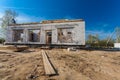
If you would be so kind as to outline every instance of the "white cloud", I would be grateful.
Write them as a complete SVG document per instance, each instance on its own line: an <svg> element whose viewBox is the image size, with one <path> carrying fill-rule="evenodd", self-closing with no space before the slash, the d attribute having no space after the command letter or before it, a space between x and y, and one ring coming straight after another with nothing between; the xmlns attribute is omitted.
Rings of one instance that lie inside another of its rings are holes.
<svg viewBox="0 0 120 80"><path fill-rule="evenodd" d="M45 20L46 18L38 16L39 17L34 16L30 16L25 14L21 14L21 12L16 19L17 23L21 23L32 22L40 22L41 20ZM3 17L4 13L5 12L1 13L3 12L0 12L0 26L1 24L1 18Z"/></svg>
<svg viewBox="0 0 120 80"><path fill-rule="evenodd" d="M16 19L17 23L22 23L31 22L33 20L29 17L23 16L18 16Z"/></svg>
<svg viewBox="0 0 120 80"><path fill-rule="evenodd" d="M3 6L0 8L7 9L16 9L29 10L33 10L35 8L30 8L18 7L7 6Z"/></svg>
<svg viewBox="0 0 120 80"><path fill-rule="evenodd" d="M31 16L21 15L16 18L17 22L17 23L21 23L32 22L40 22L41 20L45 20L45 18L43 17L39 17Z"/></svg>
<svg viewBox="0 0 120 80"><path fill-rule="evenodd" d="M4 13L0 13L0 18L2 18L3 14Z"/></svg>
<svg viewBox="0 0 120 80"><path fill-rule="evenodd" d="M108 27L110 25L108 24L103 24L103 27Z"/></svg>
<svg viewBox="0 0 120 80"><path fill-rule="evenodd" d="M16 18L17 22L25 22L30 21L30 18L23 16L19 16Z"/></svg>
<svg viewBox="0 0 120 80"><path fill-rule="evenodd" d="M109 37L114 38L116 37L114 36L116 36L114 32L107 32L103 30L87 30L86 33L86 38L87 38L89 34L94 35L98 34L101 39L104 39Z"/></svg>
<svg viewBox="0 0 120 80"><path fill-rule="evenodd" d="M68 16L68 15L63 18L68 19L76 19L71 16Z"/></svg>
<svg viewBox="0 0 120 80"><path fill-rule="evenodd" d="M0 13L0 26L2 21L1 20L2 16L3 18L3 13Z"/></svg>

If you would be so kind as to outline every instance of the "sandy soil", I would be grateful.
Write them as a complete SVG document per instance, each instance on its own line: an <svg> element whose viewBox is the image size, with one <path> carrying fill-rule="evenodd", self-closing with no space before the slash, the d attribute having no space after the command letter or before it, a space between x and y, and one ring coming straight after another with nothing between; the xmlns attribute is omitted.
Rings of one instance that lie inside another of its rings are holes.
<svg viewBox="0 0 120 80"><path fill-rule="evenodd" d="M113 52L97 51L81 51L73 52L69 52L65 50L57 51L59 50L53 50L51 51L47 51L51 54L49 54L52 59L53 57L54 64L54 66L55 64L57 69L59 74L61 74L56 78L59 78L59 80L120 80L120 52Z"/></svg>
<svg viewBox="0 0 120 80"><path fill-rule="evenodd" d="M35 49L30 49L29 51L23 52L18 52L4 51L0 51L0 80L120 80L120 52L116 52L98 51L86 51L82 50L78 51L72 51L70 52L64 49L60 49L46 50L48 53L49 58L54 66L58 73L58 75L52 76L45 76L44 68L41 54L41 50Z"/></svg>
<svg viewBox="0 0 120 80"><path fill-rule="evenodd" d="M0 80L29 80L40 77L42 78L39 80L44 80L44 70L42 58L41 53L36 51L19 52L4 51L0 51Z"/></svg>

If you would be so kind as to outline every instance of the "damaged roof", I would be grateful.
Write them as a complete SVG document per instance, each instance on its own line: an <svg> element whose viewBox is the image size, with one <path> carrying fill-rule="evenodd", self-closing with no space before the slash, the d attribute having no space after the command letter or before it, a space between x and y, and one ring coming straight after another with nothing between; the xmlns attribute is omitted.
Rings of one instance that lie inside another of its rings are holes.
<svg viewBox="0 0 120 80"><path fill-rule="evenodd" d="M66 19L62 19L60 20L46 20L39 22L35 22L27 23L15 24L9 24L9 26L24 25L28 25L35 24L46 24L55 23L59 23L72 22L81 22L85 20L81 19L77 19L73 20Z"/></svg>

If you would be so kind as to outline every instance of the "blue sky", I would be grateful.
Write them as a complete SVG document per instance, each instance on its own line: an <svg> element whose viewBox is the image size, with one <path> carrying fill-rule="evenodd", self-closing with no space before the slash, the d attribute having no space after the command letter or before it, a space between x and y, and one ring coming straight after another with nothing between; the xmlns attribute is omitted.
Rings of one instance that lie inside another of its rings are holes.
<svg viewBox="0 0 120 80"><path fill-rule="evenodd" d="M17 20L19 23L28 22L40 22L41 20L62 19L84 19L86 22L86 36L89 34L100 34L98 35L102 38L104 38L108 36L113 32L115 27L120 26L120 0L35 0L0 0L0 17L2 17L4 12L4 10L8 9L12 9L19 13Z"/></svg>

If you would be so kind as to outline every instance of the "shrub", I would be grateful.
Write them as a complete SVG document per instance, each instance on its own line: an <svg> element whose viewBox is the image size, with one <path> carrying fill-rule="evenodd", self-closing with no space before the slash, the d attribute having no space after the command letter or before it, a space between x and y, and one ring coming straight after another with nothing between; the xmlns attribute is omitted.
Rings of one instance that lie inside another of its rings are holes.
<svg viewBox="0 0 120 80"><path fill-rule="evenodd" d="M4 38L0 38L0 44L2 44L6 41L5 40Z"/></svg>

